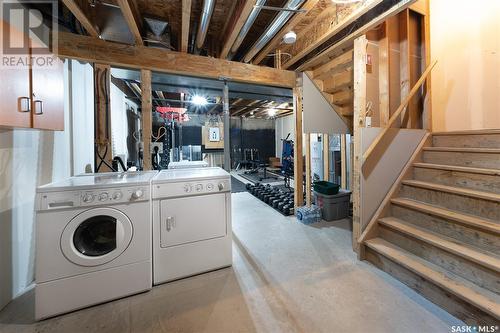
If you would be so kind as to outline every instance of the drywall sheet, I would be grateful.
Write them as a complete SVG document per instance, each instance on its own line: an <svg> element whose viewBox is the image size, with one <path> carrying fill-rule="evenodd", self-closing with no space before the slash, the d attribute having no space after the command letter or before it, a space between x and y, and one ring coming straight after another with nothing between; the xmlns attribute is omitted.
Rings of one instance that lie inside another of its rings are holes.
<svg viewBox="0 0 500 333"><path fill-rule="evenodd" d="M377 159L368 161L365 165L370 164L369 170L363 169L361 180L361 231L365 228L405 166L408 161L423 138L426 132L425 130L405 129L399 129L393 128L386 135L386 139L381 142L384 146L384 153ZM361 128L361 140L363 153L367 150L376 137L383 129L381 128Z"/></svg>
<svg viewBox="0 0 500 333"><path fill-rule="evenodd" d="M324 133L333 135L334 134L345 134L350 133L349 129L342 119L334 110L331 106L307 75L303 75L303 131L306 133Z"/></svg>

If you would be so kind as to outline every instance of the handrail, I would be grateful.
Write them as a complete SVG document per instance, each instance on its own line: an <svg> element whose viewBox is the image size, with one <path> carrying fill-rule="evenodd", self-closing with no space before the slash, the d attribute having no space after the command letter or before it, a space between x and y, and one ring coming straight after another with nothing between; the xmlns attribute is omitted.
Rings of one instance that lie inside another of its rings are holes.
<svg viewBox="0 0 500 333"><path fill-rule="evenodd" d="M375 139L370 146L363 155L363 161L362 159L363 164L368 159L382 139L388 131L392 126L396 120L401 114L402 112L407 106L427 77L438 61L436 60L431 64L430 64L422 74L418 81L414 85L409 93L389 120L388 125L384 129Z"/></svg>

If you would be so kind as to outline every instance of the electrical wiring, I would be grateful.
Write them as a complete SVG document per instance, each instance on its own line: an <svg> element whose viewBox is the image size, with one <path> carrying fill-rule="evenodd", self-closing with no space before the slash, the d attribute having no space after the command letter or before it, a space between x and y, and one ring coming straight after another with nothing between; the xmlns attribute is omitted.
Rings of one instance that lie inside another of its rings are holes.
<svg viewBox="0 0 500 333"><path fill-rule="evenodd" d="M156 136L152 134L152 137L155 141L156 142L164 136L165 136L165 135L167 131L165 127L163 126L158 129L157 134ZM160 133L163 128L163 132L161 135Z"/></svg>

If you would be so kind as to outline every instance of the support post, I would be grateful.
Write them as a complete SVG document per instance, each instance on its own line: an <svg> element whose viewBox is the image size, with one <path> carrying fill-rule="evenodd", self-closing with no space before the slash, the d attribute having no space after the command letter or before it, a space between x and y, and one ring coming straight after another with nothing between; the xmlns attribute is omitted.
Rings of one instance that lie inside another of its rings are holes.
<svg viewBox="0 0 500 333"><path fill-rule="evenodd" d="M384 24L381 30L381 34L379 42L379 117L380 127L386 127L389 121L390 115L390 47L388 35L388 29L390 20L387 20Z"/></svg>
<svg viewBox="0 0 500 333"><path fill-rule="evenodd" d="M329 135L327 134L323 134L322 138L323 148L323 178L325 181L329 181L330 167L330 162L329 139Z"/></svg>
<svg viewBox="0 0 500 333"><path fill-rule="evenodd" d="M151 150L152 124L152 100L151 77L151 70L141 70L141 96L142 130L142 140L144 145L143 158L143 170L152 170Z"/></svg>
<svg viewBox="0 0 500 333"><path fill-rule="evenodd" d="M366 73L367 45L367 39L364 35L355 39L354 44L354 93L354 120L353 129L354 135L353 172L353 182L351 186L353 197L353 248L357 253L359 249L357 241L361 233L361 194L362 164L362 157L363 155L361 143L361 130L365 125L366 101Z"/></svg>
<svg viewBox="0 0 500 333"><path fill-rule="evenodd" d="M342 134L341 137L341 188L343 189L347 189L347 155L346 134Z"/></svg>
<svg viewBox="0 0 500 333"><path fill-rule="evenodd" d="M230 124L229 101L229 91L227 81L224 81L223 96L223 111L224 119L223 117L224 129L224 168L227 172L231 172L231 159L230 152L231 154L230 143Z"/></svg>
<svg viewBox="0 0 500 333"><path fill-rule="evenodd" d="M294 109L295 128L294 135L294 201L295 209L303 205L303 149L302 118L303 107L302 96L302 79L298 75L297 80L297 86L293 89Z"/></svg>
<svg viewBox="0 0 500 333"><path fill-rule="evenodd" d="M95 63L94 65L95 115L95 161L94 172L108 172L113 171L112 166L113 153L111 143L111 128L110 105L110 95L109 97L111 79L110 72L110 65Z"/></svg>
<svg viewBox="0 0 500 333"><path fill-rule="evenodd" d="M305 190L306 204L309 208L311 205L311 139L310 141L311 134L309 133L305 133Z"/></svg>

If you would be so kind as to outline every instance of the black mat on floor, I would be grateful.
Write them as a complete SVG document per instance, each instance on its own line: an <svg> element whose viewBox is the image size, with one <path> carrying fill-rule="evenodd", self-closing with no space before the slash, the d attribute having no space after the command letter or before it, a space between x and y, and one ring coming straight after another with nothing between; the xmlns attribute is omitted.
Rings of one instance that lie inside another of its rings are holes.
<svg viewBox="0 0 500 333"><path fill-rule="evenodd" d="M234 193L242 192L246 191L246 184L245 184L237 179L233 176L231 176L231 192Z"/></svg>
<svg viewBox="0 0 500 333"><path fill-rule="evenodd" d="M264 177L264 172L262 171L258 171L260 172L246 174L244 173L240 174L240 176L254 183L264 183L262 184L273 183L283 181L284 178L273 173L268 171L267 173L267 177L276 177L276 179L274 178L267 178L263 180L259 180Z"/></svg>

